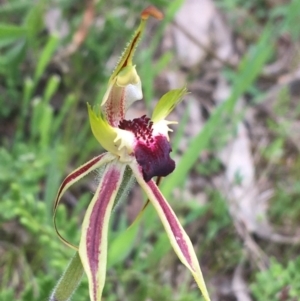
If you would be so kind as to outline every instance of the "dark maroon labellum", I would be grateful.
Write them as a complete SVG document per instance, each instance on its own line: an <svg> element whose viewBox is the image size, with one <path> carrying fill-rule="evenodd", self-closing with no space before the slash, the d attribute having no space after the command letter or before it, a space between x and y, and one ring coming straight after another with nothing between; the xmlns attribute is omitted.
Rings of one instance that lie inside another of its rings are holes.
<svg viewBox="0 0 300 301"><path fill-rule="evenodd" d="M168 141L164 136L160 135L155 137L154 138L154 142L152 145L148 145L141 142L138 143L135 149L135 156L139 164L142 168L142 171L144 179L147 183L153 176L160 176L164 177L171 173L175 168L175 162L171 159L169 154L172 150Z"/></svg>
<svg viewBox="0 0 300 301"><path fill-rule="evenodd" d="M145 116L131 120L122 120L119 125L119 128L133 132L135 136L138 141L134 151L136 159L138 163L142 168L143 177L146 182L150 181L154 176L160 176L164 177L171 173L175 168L175 163L170 157L170 153L172 150L169 142L165 136L161 135L153 136L153 123L149 118Z"/></svg>

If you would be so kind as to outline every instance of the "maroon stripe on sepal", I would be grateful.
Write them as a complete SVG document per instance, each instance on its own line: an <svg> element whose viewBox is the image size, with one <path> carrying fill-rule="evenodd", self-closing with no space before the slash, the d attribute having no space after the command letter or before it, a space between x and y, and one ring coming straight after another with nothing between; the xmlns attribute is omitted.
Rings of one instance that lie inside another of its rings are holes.
<svg viewBox="0 0 300 301"><path fill-rule="evenodd" d="M168 222L170 226L172 232L176 240L176 242L185 258L190 266L193 268L193 265L191 257L188 246L183 235L183 233L181 227L176 218L172 210L167 202L164 198L159 189L153 180L150 180L147 184L151 190L153 194L159 203Z"/></svg>
<svg viewBox="0 0 300 301"><path fill-rule="evenodd" d="M57 206L57 204L60 197L61 193L66 185L75 179L82 174L86 172L97 163L101 160L106 153L104 153L94 158L85 164L83 165L78 169L71 173L65 178L60 187L54 204L54 210Z"/></svg>
<svg viewBox="0 0 300 301"><path fill-rule="evenodd" d="M96 285L97 282L96 277L99 267L99 254L101 245L103 224L109 203L112 201L111 197L118 187L121 174L120 170L109 165L107 172L103 175L103 179L101 183L101 187L98 193L97 199L94 205L93 210L90 216L90 221L87 232L86 237L86 248L89 264L91 271L93 279L94 286L94 295L95 301L97 292Z"/></svg>

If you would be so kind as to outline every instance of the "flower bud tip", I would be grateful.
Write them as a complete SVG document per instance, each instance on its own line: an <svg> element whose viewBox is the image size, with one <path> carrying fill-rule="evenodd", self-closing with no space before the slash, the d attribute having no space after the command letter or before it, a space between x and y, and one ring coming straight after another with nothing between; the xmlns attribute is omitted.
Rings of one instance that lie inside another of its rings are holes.
<svg viewBox="0 0 300 301"><path fill-rule="evenodd" d="M151 16L159 20L162 20L164 16L162 12L154 6L151 5L144 9L141 14L141 18L144 20L146 20Z"/></svg>

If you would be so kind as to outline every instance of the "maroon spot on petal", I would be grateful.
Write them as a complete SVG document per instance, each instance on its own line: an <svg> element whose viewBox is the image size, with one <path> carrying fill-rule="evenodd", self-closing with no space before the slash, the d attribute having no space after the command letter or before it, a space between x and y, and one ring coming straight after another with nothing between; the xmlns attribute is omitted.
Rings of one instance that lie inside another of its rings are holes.
<svg viewBox="0 0 300 301"><path fill-rule="evenodd" d="M153 176L160 176L164 177L171 173L175 168L175 162L171 159L169 154L172 150L169 142L166 137L162 135L154 136L153 133L153 123L145 114L144 116L130 120L122 120L118 127L124 130L131 131L135 136L137 140L137 143L134 150L135 156L139 165L142 167L142 171L144 179L147 183Z"/></svg>
<svg viewBox="0 0 300 301"><path fill-rule="evenodd" d="M106 117L110 125L114 126L115 128L124 117L125 115L125 88L123 87L113 87L111 91L105 104L105 111Z"/></svg>

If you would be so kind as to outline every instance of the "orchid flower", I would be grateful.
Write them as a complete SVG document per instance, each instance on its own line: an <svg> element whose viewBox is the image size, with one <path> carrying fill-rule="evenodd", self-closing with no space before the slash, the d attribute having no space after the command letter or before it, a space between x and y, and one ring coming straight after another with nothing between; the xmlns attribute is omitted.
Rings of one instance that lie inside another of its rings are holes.
<svg viewBox="0 0 300 301"><path fill-rule="evenodd" d="M175 163L170 157L171 147L168 134L170 124L177 123L164 120L187 92L185 88L172 90L165 94L158 102L150 119L146 115L127 121L125 114L129 106L135 101L143 97L140 78L132 61L135 50L145 26L146 21L150 15L160 20L163 14L152 6L144 10L141 15L141 22L132 39L123 53L112 75L109 80L107 89L100 106L93 108L88 104L88 111L91 129L96 139L107 152L92 159L74 171L65 178L58 192L54 206L54 219L59 202L63 195L70 186L92 171L102 167L104 170L96 191L87 209L83 222L80 243L78 248L67 241L61 236L55 224L55 228L60 238L68 245L78 251L79 257L89 281L89 291L91 301L100 301L106 277L107 247L107 240L110 216L116 199L126 172L129 168L155 209L164 227L173 248L182 263L190 270L206 301L210 300L195 252L191 242L172 209L153 180L153 177L165 177L175 169Z"/></svg>

